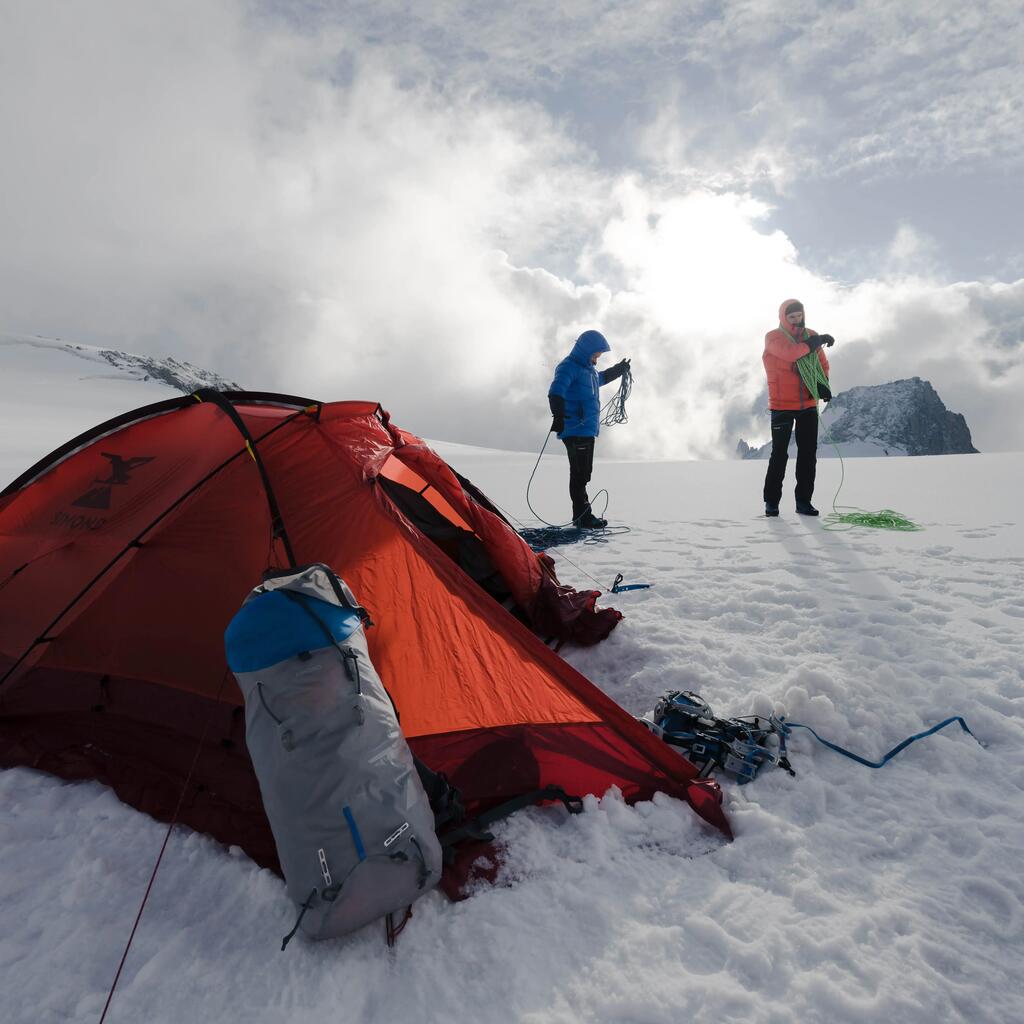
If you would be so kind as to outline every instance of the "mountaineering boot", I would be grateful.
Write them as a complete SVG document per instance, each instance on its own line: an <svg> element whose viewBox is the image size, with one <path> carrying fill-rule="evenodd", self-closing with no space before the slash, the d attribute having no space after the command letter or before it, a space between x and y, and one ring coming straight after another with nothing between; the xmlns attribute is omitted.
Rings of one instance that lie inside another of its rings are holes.
<svg viewBox="0 0 1024 1024"><path fill-rule="evenodd" d="M798 501L796 504L796 511L800 514L810 516L818 516L819 512L809 501Z"/></svg>
<svg viewBox="0 0 1024 1024"><path fill-rule="evenodd" d="M581 529L604 529L607 525L607 520L593 514L591 506L588 501L579 511L574 507L573 525Z"/></svg>
<svg viewBox="0 0 1024 1024"><path fill-rule="evenodd" d="M589 510L575 520L575 525L582 529L604 529L607 525L607 520L596 516Z"/></svg>
<svg viewBox="0 0 1024 1024"><path fill-rule="evenodd" d="M777 517L779 514L779 507L777 503L765 502L765 515L768 517Z"/></svg>

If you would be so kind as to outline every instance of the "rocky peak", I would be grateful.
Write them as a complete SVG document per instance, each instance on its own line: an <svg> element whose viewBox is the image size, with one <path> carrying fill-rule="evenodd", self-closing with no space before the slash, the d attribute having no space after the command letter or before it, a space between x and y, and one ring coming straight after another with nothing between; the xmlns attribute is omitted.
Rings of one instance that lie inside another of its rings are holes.
<svg viewBox="0 0 1024 1024"><path fill-rule="evenodd" d="M834 452L829 440L839 445L843 455L923 455L976 453L964 416L948 410L930 383L918 376L881 385L856 387L837 394L828 407L824 407L819 446L822 456ZM770 443L755 448L741 439L736 449L740 458L766 458L770 452Z"/></svg>
<svg viewBox="0 0 1024 1024"><path fill-rule="evenodd" d="M196 367L186 361L180 361L172 357L161 359L104 349L98 351L98 355L113 366L138 379L158 381L184 393L189 394L201 388L209 388L220 391L237 391L242 389L236 384L211 371Z"/></svg>

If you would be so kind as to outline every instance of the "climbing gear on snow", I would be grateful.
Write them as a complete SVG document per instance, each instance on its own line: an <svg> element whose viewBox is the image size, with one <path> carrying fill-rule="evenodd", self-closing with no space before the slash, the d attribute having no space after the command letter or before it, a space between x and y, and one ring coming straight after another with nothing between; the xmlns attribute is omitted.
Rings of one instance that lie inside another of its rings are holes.
<svg viewBox="0 0 1024 1024"><path fill-rule="evenodd" d="M778 719L760 716L726 719L716 717L707 703L694 691L674 691L664 694L657 704L650 718L644 717L639 720L667 743L680 749L699 770L699 778L705 778L718 768L742 785L754 779L764 764L777 765L795 776L787 757L784 732ZM773 733L779 737L778 748L768 747L768 739Z"/></svg>
<svg viewBox="0 0 1024 1024"><path fill-rule="evenodd" d="M561 527L554 526L524 527L520 525L516 530L534 552L544 552L554 547L562 547L577 543L591 545L607 543L611 538L631 532L629 527L617 526L594 529L586 529L573 525ZM581 572L600 586L600 582L580 567L562 555L565 560L576 567Z"/></svg>
<svg viewBox="0 0 1024 1024"><path fill-rule="evenodd" d="M626 591L647 589L651 588L652 584L633 584L625 585L622 583L624 576L620 573L616 575L610 590L611 593L621 593Z"/></svg>
<svg viewBox="0 0 1024 1024"><path fill-rule="evenodd" d="M787 741L793 729L804 729L826 747L869 768L879 769L913 742L931 735L954 723L984 747L961 716L953 716L926 730L905 739L875 763L823 738L811 726L785 720L784 716L752 716L728 719L717 718L700 695L691 691L673 691L663 695L652 712L639 719L644 725L670 745L680 748L699 769L701 779L719 768L742 784L751 781L764 764L777 765L796 777L787 756ZM777 736L777 746L769 744L769 736Z"/></svg>

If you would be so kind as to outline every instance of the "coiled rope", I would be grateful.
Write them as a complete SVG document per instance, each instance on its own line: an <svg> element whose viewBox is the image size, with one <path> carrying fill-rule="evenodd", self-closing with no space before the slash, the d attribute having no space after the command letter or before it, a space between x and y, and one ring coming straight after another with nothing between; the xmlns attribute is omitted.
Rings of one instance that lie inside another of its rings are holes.
<svg viewBox="0 0 1024 1024"><path fill-rule="evenodd" d="M600 423L605 426L612 426L628 422L628 417L626 411L626 402L631 394L633 378L630 365L627 360L624 372L621 377L618 391L602 409Z"/></svg>
<svg viewBox="0 0 1024 1024"><path fill-rule="evenodd" d="M840 482L832 501L832 512L822 518L822 528L829 530L847 530L857 526L906 532L918 531L923 529L901 513L890 509L867 511L854 506L839 506L836 502L845 480L845 466L838 445L828 436L828 442L833 444L840 462L841 472ZM804 384L817 404L820 385L828 386L828 380L817 354L813 351L797 360L796 365ZM819 423L823 423L820 407L816 405Z"/></svg>

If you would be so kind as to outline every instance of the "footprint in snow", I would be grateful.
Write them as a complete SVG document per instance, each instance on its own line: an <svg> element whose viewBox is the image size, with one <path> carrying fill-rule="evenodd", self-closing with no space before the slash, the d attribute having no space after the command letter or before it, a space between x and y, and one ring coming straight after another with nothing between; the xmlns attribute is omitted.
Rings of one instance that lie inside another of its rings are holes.
<svg viewBox="0 0 1024 1024"><path fill-rule="evenodd" d="M987 879L976 879L966 882L962 889L965 906L979 917L976 924L984 925L988 921L988 930L994 935L1006 937L1018 915L1019 902L1012 893L1012 887L999 884L995 881Z"/></svg>

